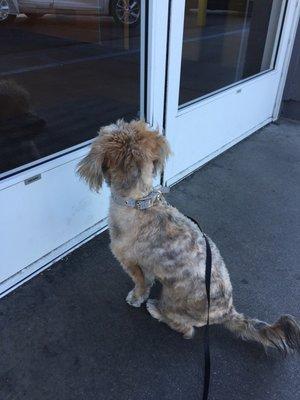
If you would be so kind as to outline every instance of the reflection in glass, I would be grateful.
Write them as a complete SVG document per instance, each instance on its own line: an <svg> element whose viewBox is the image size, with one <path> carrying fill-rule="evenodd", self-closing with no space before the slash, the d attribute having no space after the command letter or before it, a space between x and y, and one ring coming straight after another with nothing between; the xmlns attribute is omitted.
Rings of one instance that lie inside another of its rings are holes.
<svg viewBox="0 0 300 400"><path fill-rule="evenodd" d="M184 104L221 89L227 86L270 69L274 67L280 19L285 1L279 0L186 0L185 20L181 72L180 94L179 105Z"/></svg>
<svg viewBox="0 0 300 400"><path fill-rule="evenodd" d="M100 125L107 124L121 117L128 119L137 117L140 113L140 52L141 36L140 31L141 1L129 0L70 0L38 0L8 1L4 0L0 9L0 174L85 142L95 137Z"/></svg>

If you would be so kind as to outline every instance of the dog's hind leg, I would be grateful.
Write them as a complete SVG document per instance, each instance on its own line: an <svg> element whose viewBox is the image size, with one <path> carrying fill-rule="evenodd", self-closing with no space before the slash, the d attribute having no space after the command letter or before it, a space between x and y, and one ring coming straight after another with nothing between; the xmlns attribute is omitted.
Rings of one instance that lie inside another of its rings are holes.
<svg viewBox="0 0 300 400"><path fill-rule="evenodd" d="M163 321L163 317L159 309L158 304L158 300L152 299L148 299L147 303L146 304L147 309L151 316L155 319L160 320L158 321Z"/></svg>
<svg viewBox="0 0 300 400"><path fill-rule="evenodd" d="M174 312L166 314L160 311L159 304L159 300L149 299L146 305L148 311L152 317L160 321L165 323L172 329L182 334L185 339L191 339L194 335L194 328L191 322L179 314L174 313Z"/></svg>

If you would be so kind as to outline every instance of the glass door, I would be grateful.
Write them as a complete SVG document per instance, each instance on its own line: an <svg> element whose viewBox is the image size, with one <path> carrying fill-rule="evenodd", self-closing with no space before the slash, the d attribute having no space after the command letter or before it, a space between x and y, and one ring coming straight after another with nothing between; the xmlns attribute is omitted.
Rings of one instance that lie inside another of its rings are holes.
<svg viewBox="0 0 300 400"><path fill-rule="evenodd" d="M111 123L120 118L131 119L144 115L145 47L146 5L145 0L35 1L4 2L6 7L0 9L0 179L0 230L1 242L0 293L34 273L46 264L97 232L104 226L108 205L108 191L105 187L101 194L92 193L76 176L75 171L78 160L87 153L89 144L96 135L100 126Z"/></svg>
<svg viewBox="0 0 300 400"><path fill-rule="evenodd" d="M118 1L93 0L87 1L24 1L19 2L19 12L12 10L10 15L0 21L0 119L1 123L0 148L0 179L84 145L95 136L100 125L106 124L119 118L133 118L143 113L140 97L141 33L140 29L141 5L139 1L126 0ZM131 17L128 13L128 23L121 21L127 16L121 6L125 7L127 1L135 5ZM124 15L117 17L122 10Z"/></svg>
<svg viewBox="0 0 300 400"><path fill-rule="evenodd" d="M188 0L184 2L179 0L171 0L171 6L166 117L166 133L171 143L174 155L166 169L165 176L168 184L173 183L234 143L272 120L288 39L293 23L296 1L268 0Z"/></svg>

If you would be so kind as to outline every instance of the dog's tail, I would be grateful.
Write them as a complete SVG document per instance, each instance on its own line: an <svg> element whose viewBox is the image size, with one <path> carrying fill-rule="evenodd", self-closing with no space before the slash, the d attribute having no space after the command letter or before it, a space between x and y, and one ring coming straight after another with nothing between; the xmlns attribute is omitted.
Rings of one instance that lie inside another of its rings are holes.
<svg viewBox="0 0 300 400"><path fill-rule="evenodd" d="M294 317L289 315L284 315L279 318L278 321L271 325L256 319L249 318L239 313L233 308L228 318L223 324L231 331L245 340L252 340L260 343L265 347L273 347L285 354L293 352L300 352L300 328Z"/></svg>

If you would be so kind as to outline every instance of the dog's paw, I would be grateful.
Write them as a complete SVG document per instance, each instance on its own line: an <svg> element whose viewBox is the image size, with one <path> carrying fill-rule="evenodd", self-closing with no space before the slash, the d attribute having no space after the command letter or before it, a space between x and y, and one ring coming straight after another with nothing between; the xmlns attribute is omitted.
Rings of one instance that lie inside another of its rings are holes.
<svg viewBox="0 0 300 400"><path fill-rule="evenodd" d="M194 327L189 328L184 334L183 337L185 339L192 339L194 337L195 331Z"/></svg>
<svg viewBox="0 0 300 400"><path fill-rule="evenodd" d="M161 314L157 306L158 302L157 300L153 299L148 299L147 304L146 302L146 307L148 311L152 317L158 320L161 320Z"/></svg>
<svg viewBox="0 0 300 400"><path fill-rule="evenodd" d="M141 306L141 305L148 297L148 295L146 294L143 296L137 296L135 292L135 288L128 293L128 294L126 298L126 302L130 305L137 308Z"/></svg>

